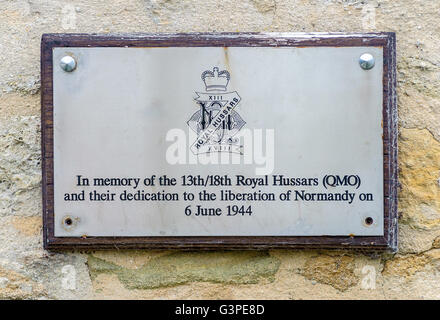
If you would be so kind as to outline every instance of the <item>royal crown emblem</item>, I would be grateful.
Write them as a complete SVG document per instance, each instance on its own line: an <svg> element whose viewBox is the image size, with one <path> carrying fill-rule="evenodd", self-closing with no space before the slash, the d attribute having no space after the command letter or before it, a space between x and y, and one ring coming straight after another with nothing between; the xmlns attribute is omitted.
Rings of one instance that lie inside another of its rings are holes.
<svg viewBox="0 0 440 320"><path fill-rule="evenodd" d="M213 71L207 70L202 73L201 78L205 85L206 90L207 92L214 91L226 91L230 78L230 76L229 72L225 70L219 71L219 67L215 67L214 66Z"/></svg>
<svg viewBox="0 0 440 320"><path fill-rule="evenodd" d="M193 114L188 122L189 127L197 134L197 138L191 147L192 153L197 154L215 152L225 152L242 154L242 147L238 138L234 137L238 132L244 126L245 122L235 110L241 99L236 91L226 92L231 77L229 72L225 70L219 71L219 67L213 67L212 71L208 70L201 73L201 78L205 86L206 92L196 92L197 96L195 100L199 106L199 110Z"/></svg>

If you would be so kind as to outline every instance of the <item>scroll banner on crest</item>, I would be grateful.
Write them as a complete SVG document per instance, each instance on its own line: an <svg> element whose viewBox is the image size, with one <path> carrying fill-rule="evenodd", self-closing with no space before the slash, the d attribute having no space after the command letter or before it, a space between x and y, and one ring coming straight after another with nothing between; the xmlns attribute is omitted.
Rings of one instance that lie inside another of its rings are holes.
<svg viewBox="0 0 440 320"><path fill-rule="evenodd" d="M237 92L232 92L218 94L204 93L195 92L199 96L194 100L201 102L226 101L226 102L205 130L201 132L191 147L191 151L195 154L206 153L212 150L236 153L242 153L241 146L228 144L225 143L221 144L209 145L208 143L212 135L222 126L222 122L231 114L233 110L239 103L241 99ZM213 95L217 98L221 96L221 99L212 99Z"/></svg>

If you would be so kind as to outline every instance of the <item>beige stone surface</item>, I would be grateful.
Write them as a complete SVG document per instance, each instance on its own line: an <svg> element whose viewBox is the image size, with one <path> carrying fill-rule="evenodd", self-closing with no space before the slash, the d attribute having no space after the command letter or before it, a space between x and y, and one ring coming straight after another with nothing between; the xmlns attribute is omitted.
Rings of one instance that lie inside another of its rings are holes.
<svg viewBox="0 0 440 320"><path fill-rule="evenodd" d="M46 0L0 0L0 272L0 299L58 299L111 298L160 299L172 298L187 299L391 299L408 298L440 299L440 47L439 1L405 0L247 0L241 1L187 0L70 1ZM352 252L306 251L221 252L205 253L142 250L50 253L42 249L41 222L41 189L39 113L40 84L39 57L41 33L52 32L175 32L203 31L394 31L397 35L398 62L399 156L401 189L399 195L399 251L395 254L365 254Z"/></svg>

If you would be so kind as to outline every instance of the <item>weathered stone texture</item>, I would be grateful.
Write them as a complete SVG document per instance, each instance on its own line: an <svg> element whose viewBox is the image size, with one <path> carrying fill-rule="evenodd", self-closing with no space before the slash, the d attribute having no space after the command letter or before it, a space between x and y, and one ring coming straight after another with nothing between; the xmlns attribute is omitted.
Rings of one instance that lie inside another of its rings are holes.
<svg viewBox="0 0 440 320"><path fill-rule="evenodd" d="M279 260L270 256L267 252L254 251L250 251L248 252L193 252L189 253L181 252L172 253L153 258L145 264L135 269L119 266L91 255L88 260L88 264L92 279L102 273L115 273L126 288L133 289L146 289L173 286L190 282L199 281L232 284L253 284L258 283L262 280L274 281L273 276L277 272L279 265Z"/></svg>
<svg viewBox="0 0 440 320"><path fill-rule="evenodd" d="M339 290L343 291L357 284L359 278L354 274L355 265L353 257L342 255L334 257L321 254L323 255L312 257L307 260L303 268L302 274L308 279L323 283L324 284L328 284Z"/></svg>
<svg viewBox="0 0 440 320"><path fill-rule="evenodd" d="M40 163L41 155L40 146L39 117L35 116L11 116L6 119L0 119L0 216L11 215L20 215L24 216L37 215L41 215L41 167Z"/></svg>
<svg viewBox="0 0 440 320"><path fill-rule="evenodd" d="M0 271L0 298L10 299L117 298L183 298L231 299L240 298L273 299L337 298L344 299L382 299L415 298L440 299L440 182L440 51L438 37L440 33L440 1L406 0L282 0L206 1L146 0L73 1L49 0L0 0ZM398 254L367 255L351 252L299 251L275 250L268 252L176 252L144 250L48 253L42 249L41 220L41 193L39 111L40 78L39 73L39 49L41 34L45 32L173 32L208 31L395 31L397 35L398 63L399 143L399 158L401 190L399 196L400 228Z"/></svg>

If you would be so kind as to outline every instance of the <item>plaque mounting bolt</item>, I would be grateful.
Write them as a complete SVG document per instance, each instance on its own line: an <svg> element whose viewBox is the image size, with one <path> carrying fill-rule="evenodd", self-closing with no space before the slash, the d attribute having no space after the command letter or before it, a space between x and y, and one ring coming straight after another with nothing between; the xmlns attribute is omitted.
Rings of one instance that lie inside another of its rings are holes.
<svg viewBox="0 0 440 320"><path fill-rule="evenodd" d="M367 70L369 70L373 68L375 64L375 60L372 54L368 53L365 53L361 55L359 59L359 63L362 69Z"/></svg>
<svg viewBox="0 0 440 320"><path fill-rule="evenodd" d="M77 62L76 61L73 57L69 56L64 56L60 61L60 65L62 69L66 72L71 72L75 70L77 66Z"/></svg>
<svg viewBox="0 0 440 320"><path fill-rule="evenodd" d="M62 218L61 223L62 227L67 231L70 231L74 229L79 221L79 218L72 217L72 216L67 215Z"/></svg>

